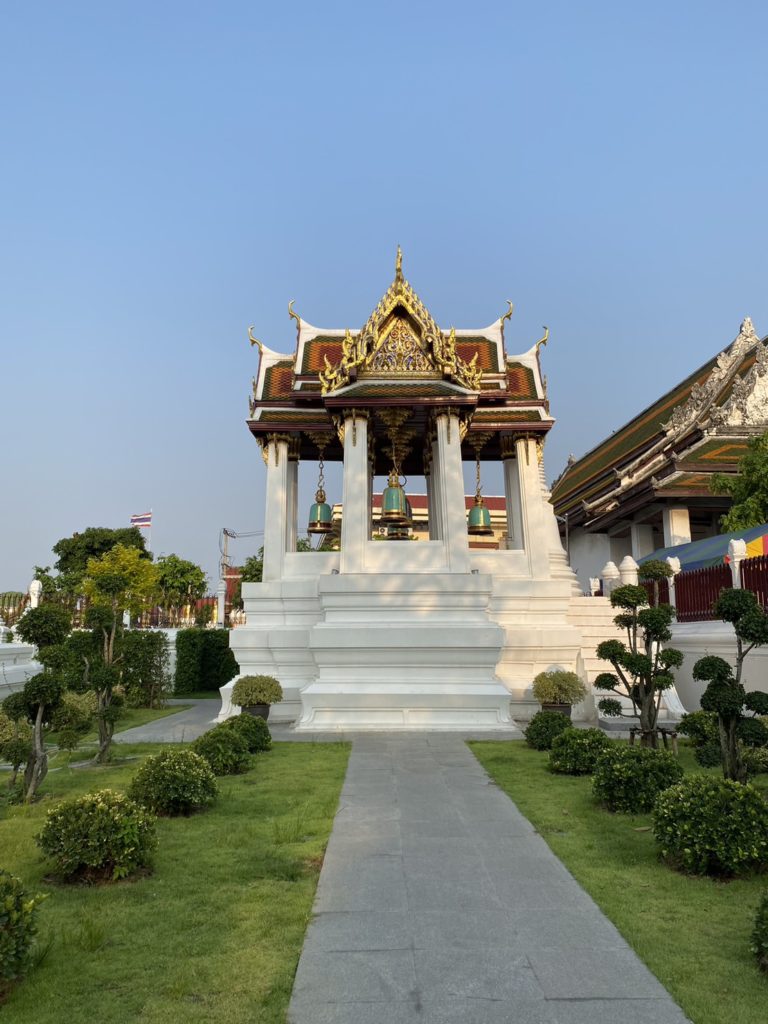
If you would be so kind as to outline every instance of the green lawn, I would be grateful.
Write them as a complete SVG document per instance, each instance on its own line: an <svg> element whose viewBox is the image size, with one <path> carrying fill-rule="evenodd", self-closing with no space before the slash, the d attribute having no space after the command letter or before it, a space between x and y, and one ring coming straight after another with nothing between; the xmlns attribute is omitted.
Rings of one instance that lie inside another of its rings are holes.
<svg viewBox="0 0 768 1024"><path fill-rule="evenodd" d="M115 729L115 734L161 718L181 712L190 708L191 704L184 705L169 705L159 709L141 708L123 708ZM80 746L95 743L99 736L95 727L80 739ZM58 734L52 731L45 734L45 742L49 745L58 745ZM91 754L90 750L80 753L80 759Z"/></svg>
<svg viewBox="0 0 768 1024"><path fill-rule="evenodd" d="M59 799L103 787L125 788L139 760L103 768L67 769L50 773L42 786L40 802L32 806L4 808L0 822L0 866L20 876L29 889L50 894L40 909L40 947L49 949L39 964L13 992L2 1012L14 1024L134 1024L175 1024L179 1022L283 1022L321 865L346 768L349 747L342 744L283 744L260 756L248 775L220 779L221 796L211 811L185 819L160 819L154 874L140 880L96 887L59 885L46 876L50 868L33 841L48 808ZM119 757L137 758L160 749L153 745L120 745Z"/></svg>
<svg viewBox="0 0 768 1024"><path fill-rule="evenodd" d="M758 971L748 946L760 893L768 886L768 876L724 883L703 878L685 877L659 862L648 816L613 815L596 807L590 796L591 779L554 775L547 770L548 754L534 751L522 743L473 742L470 747L491 776L508 793L554 851L666 987L695 1024L754 1024L768 1020L768 979ZM687 772L700 771L690 749L682 748L681 759ZM768 793L768 777L760 776L757 783Z"/></svg>

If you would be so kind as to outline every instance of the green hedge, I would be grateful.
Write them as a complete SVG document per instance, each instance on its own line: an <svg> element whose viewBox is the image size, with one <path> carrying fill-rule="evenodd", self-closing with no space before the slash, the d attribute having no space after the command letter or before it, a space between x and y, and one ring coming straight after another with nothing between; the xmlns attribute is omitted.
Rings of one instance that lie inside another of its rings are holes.
<svg viewBox="0 0 768 1024"><path fill-rule="evenodd" d="M174 693L178 695L200 691L216 691L239 673L239 667L229 647L229 630L192 628L179 631L176 638L176 666L174 686Z"/></svg>
<svg viewBox="0 0 768 1024"><path fill-rule="evenodd" d="M161 706L166 695L169 659L167 636L162 631L130 630L123 634L120 644L122 656L122 679L126 692L126 702L129 707L144 707L155 708Z"/></svg>

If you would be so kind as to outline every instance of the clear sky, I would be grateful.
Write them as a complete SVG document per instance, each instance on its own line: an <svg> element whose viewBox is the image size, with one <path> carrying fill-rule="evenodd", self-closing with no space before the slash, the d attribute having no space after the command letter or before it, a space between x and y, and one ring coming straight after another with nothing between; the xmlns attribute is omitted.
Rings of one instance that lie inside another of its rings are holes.
<svg viewBox="0 0 768 1024"><path fill-rule="evenodd" d="M153 549L196 559L213 575L222 525L242 532L262 528L264 465L244 422L257 355L247 342L247 325L271 348L292 352L296 334L286 304L317 326L360 327L392 279L396 243L403 245L406 275L441 325L472 328L493 322L511 297L517 307L506 337L509 352L526 350L549 324L552 340L543 355L556 424L546 449L548 475L557 476L569 452L582 453L731 341L748 313L760 334L768 332L765 50L768 10L764 3L505 2L380 4L218 2L53 3L5 0L0 15L0 590L26 588L34 563L50 564L52 542L90 525L125 526L131 513L154 509ZM313 466L303 466L301 516L311 496ZM256 549L254 540L232 547L236 562ZM340 499L337 476L328 497Z"/></svg>

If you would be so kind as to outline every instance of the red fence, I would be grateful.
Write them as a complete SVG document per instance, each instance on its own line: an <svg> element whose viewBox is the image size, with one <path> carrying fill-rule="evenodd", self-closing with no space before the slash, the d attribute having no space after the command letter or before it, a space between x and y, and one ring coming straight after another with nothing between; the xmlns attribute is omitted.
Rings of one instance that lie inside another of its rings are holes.
<svg viewBox="0 0 768 1024"><path fill-rule="evenodd" d="M768 610L768 556L763 555L744 560L741 564L741 583L743 588L753 592L764 609Z"/></svg>
<svg viewBox="0 0 768 1024"><path fill-rule="evenodd" d="M655 592L655 585L654 581L640 581L640 585L645 589L648 596L648 601L651 606L658 604L670 604L669 584L667 579L663 579L656 582L658 593L658 602L656 601Z"/></svg>
<svg viewBox="0 0 768 1024"><path fill-rule="evenodd" d="M732 587L732 577L730 567L726 564L679 573L675 578L675 590L677 617L678 622L686 622L712 620L716 618L713 607L722 590Z"/></svg>

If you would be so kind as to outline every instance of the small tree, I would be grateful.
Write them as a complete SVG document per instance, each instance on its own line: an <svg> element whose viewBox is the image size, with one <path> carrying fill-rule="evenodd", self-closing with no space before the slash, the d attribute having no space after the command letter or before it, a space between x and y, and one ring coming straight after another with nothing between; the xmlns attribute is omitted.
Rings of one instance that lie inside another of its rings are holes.
<svg viewBox="0 0 768 1024"><path fill-rule="evenodd" d="M11 765L11 770L8 788L12 791L16 785L19 768L29 760L32 748L32 729L26 718L15 718L8 714L4 707L0 712L0 759Z"/></svg>
<svg viewBox="0 0 768 1024"><path fill-rule="evenodd" d="M744 708L756 714L768 714L768 694L761 691L746 692L742 683L743 661L753 648L768 643L768 615L760 608L754 594L744 589L723 590L714 607L717 616L733 625L736 636L736 660L735 671L722 657L706 656L695 663L693 671L694 679L709 682L701 699L701 709L717 713L723 772L725 778L742 783L747 782L747 773L742 759L739 738L740 723L744 720Z"/></svg>
<svg viewBox="0 0 768 1024"><path fill-rule="evenodd" d="M658 607L660 603L660 584L662 580L667 580L674 575L673 571L667 563L657 559L646 562L639 567L638 574L641 581L652 583L653 595L653 600L651 603L653 607Z"/></svg>
<svg viewBox="0 0 768 1024"><path fill-rule="evenodd" d="M631 584L618 587L610 595L611 605L623 609L614 619L614 623L627 632L627 644L615 638L598 644L596 655L611 664L615 672L600 673L593 683L597 689L608 690L629 698L635 716L639 718L641 733L641 746L657 747L657 723L662 693L674 684L672 670L682 664L683 654L674 648L662 649L661 644L671 639L670 625L675 611L668 605L649 607L645 588ZM603 713L618 717L623 715L623 706L617 698L606 698L599 701L598 706Z"/></svg>
<svg viewBox="0 0 768 1024"><path fill-rule="evenodd" d="M69 634L71 627L71 617L68 611L60 605L49 603L44 603L35 608L28 609L20 620L17 627L17 634L25 643L34 644L40 650L53 646L61 645Z"/></svg>
<svg viewBox="0 0 768 1024"><path fill-rule="evenodd" d="M121 657L117 649L118 635L122 628L123 613L127 610L133 615L139 615L151 602L156 593L157 583L157 568L137 549L116 545L100 558L89 560L84 584L84 592L91 602L89 623L101 638L100 664L91 665L86 658L86 676L89 686L96 690L98 703L97 716L99 735L99 745L94 763L104 764L108 759L119 703L115 699L114 687L118 680L118 664Z"/></svg>
<svg viewBox="0 0 768 1024"><path fill-rule="evenodd" d="M61 700L62 690L61 682L48 670L36 675L27 681L22 692L27 718L32 724L32 745L27 762L24 775L24 796L26 802L31 802L48 771L48 758L43 735L44 727L50 724L51 719Z"/></svg>

